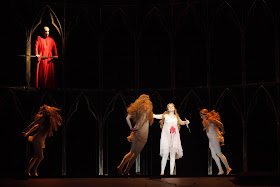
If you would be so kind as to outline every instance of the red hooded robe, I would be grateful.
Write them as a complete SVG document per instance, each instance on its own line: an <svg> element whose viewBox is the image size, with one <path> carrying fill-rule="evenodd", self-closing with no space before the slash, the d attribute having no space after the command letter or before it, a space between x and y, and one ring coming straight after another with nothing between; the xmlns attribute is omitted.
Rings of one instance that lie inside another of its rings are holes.
<svg viewBox="0 0 280 187"><path fill-rule="evenodd" d="M55 88L55 73L53 61L53 58L44 59L42 58L38 58L37 68L36 77L36 87L39 88ZM36 41L35 48L35 54L37 55L51 57L53 56L53 51L55 56L58 56L57 49L55 41L51 37L47 36L46 38L42 38L41 36L38 36Z"/></svg>

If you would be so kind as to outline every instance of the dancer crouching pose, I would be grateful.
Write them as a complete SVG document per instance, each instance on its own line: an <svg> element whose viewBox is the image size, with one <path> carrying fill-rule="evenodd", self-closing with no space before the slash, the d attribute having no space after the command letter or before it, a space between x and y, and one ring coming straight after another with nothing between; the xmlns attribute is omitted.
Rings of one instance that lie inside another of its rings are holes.
<svg viewBox="0 0 280 187"><path fill-rule="evenodd" d="M218 167L219 171L218 175L222 175L225 173L224 172L221 165L220 160L221 159L227 170L226 175L228 175L232 169L230 168L226 158L223 154L222 154L220 145L224 145L224 137L222 136L224 133L224 128L223 123L220 122L220 118L219 113L215 112L215 110L210 111L209 113L207 109L203 109L200 111L200 115L203 121L202 122L204 129L202 130L206 131L207 136L209 140L209 149L210 147L212 157L215 161ZM221 132L219 131L219 127L223 131Z"/></svg>
<svg viewBox="0 0 280 187"><path fill-rule="evenodd" d="M34 122L33 122L28 126L23 134L24 137L29 136L28 140L33 143L34 152L33 156L30 160L24 174L27 176L31 176L30 171L30 170L33 166L33 171L35 176L38 176L37 169L40 163L43 159L44 158L43 153L43 148L45 148L45 140L48 135L49 137L53 135L53 130L57 131L57 125L61 126L62 124L62 119L60 115L58 113L59 109L54 107L50 107L46 105L42 106L41 106L37 114L36 114ZM33 137L28 135L34 131L37 130L36 134Z"/></svg>
<svg viewBox="0 0 280 187"><path fill-rule="evenodd" d="M160 154L162 158L161 165L161 174L159 175L164 175L164 172L168 157L169 157L170 154L170 175L174 175L175 159L175 155L177 160L183 156L183 152L181 144L180 135L179 133L180 125L186 125L190 122L188 120L184 121L181 120L173 103L169 103L167 106L167 111L166 111L162 114L154 114L153 117L157 119L161 119L160 121L162 130L161 134L160 145Z"/></svg>
<svg viewBox="0 0 280 187"><path fill-rule="evenodd" d="M128 113L126 119L128 125L132 132L131 132L130 136L127 137L128 141L131 142L131 147L130 152L126 154L120 164L117 168L118 172L118 174L128 175L129 171L133 164L145 145L147 141L149 131L149 127L153 122L153 106L148 95L142 94L139 98L135 100L135 102L131 104L129 108L127 110ZM135 123L135 127L132 127L131 120ZM126 169L122 172L123 168L126 163L127 163Z"/></svg>

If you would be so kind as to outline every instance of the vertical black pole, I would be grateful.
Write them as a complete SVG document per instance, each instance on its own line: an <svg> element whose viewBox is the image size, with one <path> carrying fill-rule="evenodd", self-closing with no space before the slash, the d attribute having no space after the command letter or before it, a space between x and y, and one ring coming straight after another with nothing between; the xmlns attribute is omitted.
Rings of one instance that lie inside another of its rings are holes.
<svg viewBox="0 0 280 187"><path fill-rule="evenodd" d="M211 34L209 28L208 7L209 5L208 0L206 0L206 15L205 30L206 54L206 61L208 66L207 75L207 81L208 99L208 110L210 110L211 106L211 90L212 74L212 70L211 53ZM212 158L211 153L209 148L208 150L208 175L212 175Z"/></svg>
<svg viewBox="0 0 280 187"><path fill-rule="evenodd" d="M98 173L99 175L103 175L104 174L103 169L103 152L104 154L103 147L103 142L104 144L103 137L103 127L104 123L103 118L103 111L104 105L102 101L104 100L103 95L104 88L103 73L103 51L104 39L102 18L103 12L102 12L104 5L104 4L103 0L101 0L100 3L99 25L100 25L102 29L99 30L98 49L99 63L98 67L99 71L99 90L100 95L99 112L98 131L98 151L99 155L98 160Z"/></svg>
<svg viewBox="0 0 280 187"><path fill-rule="evenodd" d="M30 58L31 52L31 35L32 35L29 31L27 35L26 38L27 36L26 47L26 87L29 91L30 86L31 72L31 56Z"/></svg>
<svg viewBox="0 0 280 187"><path fill-rule="evenodd" d="M63 93L64 98L63 107L62 113L64 121L68 121L66 119L66 111L65 113L66 107L66 97L64 77L65 76L64 65L64 55L65 51L66 33L66 6L67 0L64 0L64 17L63 26L62 49L62 81L61 85L63 89L64 95ZM66 146L67 145L66 138L66 130L67 123L65 124L63 124L62 135L62 176L66 176L67 174L67 163Z"/></svg>
<svg viewBox="0 0 280 187"><path fill-rule="evenodd" d="M246 53L245 44L245 31L244 27L242 28L240 28L241 40L241 57L242 75L242 79L243 97L243 114L244 118L242 122L243 124L243 172L247 172L248 171L247 160L247 124L246 99L246 83L247 85L246 76L246 56L245 51Z"/></svg>
<svg viewBox="0 0 280 187"><path fill-rule="evenodd" d="M276 22L274 30L274 34L275 48L275 73L277 86L277 90L278 98L277 96L278 103L280 102L279 100L280 96L279 91L280 75L279 70L280 65L278 64L280 63L279 60L280 60L279 55L279 17L277 16L275 16ZM278 117L277 122L277 142L278 147L277 154L277 174L280 175L280 147L280 132L279 117L280 119L279 113L280 115L279 106L277 109L277 115L278 113L277 119Z"/></svg>
<svg viewBox="0 0 280 187"><path fill-rule="evenodd" d="M138 6L137 11L135 22L134 39L134 78L134 86L136 97L138 96L139 90L139 81L140 57L140 37L140 33L139 20L138 20L142 12L142 4L141 0L139 0L136 2L136 6ZM136 174L140 174L141 170L140 163L141 153L140 153L136 160L135 165L136 166L135 169Z"/></svg>

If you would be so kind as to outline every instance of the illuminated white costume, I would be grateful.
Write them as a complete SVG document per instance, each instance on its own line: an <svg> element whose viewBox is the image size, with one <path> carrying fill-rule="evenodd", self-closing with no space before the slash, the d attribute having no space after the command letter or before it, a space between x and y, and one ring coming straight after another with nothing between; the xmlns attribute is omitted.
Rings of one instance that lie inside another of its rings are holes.
<svg viewBox="0 0 280 187"><path fill-rule="evenodd" d="M175 162L175 155L177 159L181 158L183 156L183 152L181 144L180 136L178 126L178 121L176 116L175 115L172 119L168 114L165 114L164 117L165 118L164 123L161 134L160 145L160 154L162 158L162 162L161 173L164 173L165 168L166 164L169 154L170 154L170 174L173 174L174 170Z"/></svg>
<svg viewBox="0 0 280 187"><path fill-rule="evenodd" d="M219 170L218 176L224 174L224 172L221 165L220 158L227 170L226 174L228 175L229 173L232 169L230 168L226 158L221 151L221 147L224 143L224 137L223 137L221 132L220 132L219 128L221 128L224 134L224 129L223 124L219 121L220 119L219 114L212 110L210 114L205 108L204 110L202 110L201 114L203 121L204 126L204 130L206 130L206 133L209 140L209 149L210 147L212 157L215 161ZM217 117L218 115L218 119L216 119ZM205 116L208 115L207 117Z"/></svg>
<svg viewBox="0 0 280 187"><path fill-rule="evenodd" d="M207 128L209 129L208 132L206 130L207 137L208 135L209 143L209 149L210 147L212 157L215 161L217 165L219 170L219 174L223 174L224 173L221 165L219 157L222 161L226 168L228 169L229 167L226 157L222 154L220 144L221 142L223 145L224 140L223 135L222 137L221 133L215 125L216 124L210 123L209 127Z"/></svg>
<svg viewBox="0 0 280 187"><path fill-rule="evenodd" d="M163 158L164 155L168 155L168 153L173 153L177 154L176 159L180 158L183 156L183 152L181 144L180 136L178 126L178 121L176 116L175 115L172 119L169 115L165 114L164 117L165 118L164 123L161 134L160 145L160 154Z"/></svg>
<svg viewBox="0 0 280 187"><path fill-rule="evenodd" d="M170 156L170 175L173 175L174 171L175 162L175 158L180 159L183 155L183 150L181 144L179 129L178 125L185 125L189 124L189 120L183 121L181 120L173 103L171 103L167 105L167 110L169 110L162 114L154 114L153 116L154 118L163 120L163 125L161 134L160 145L160 156L162 157L161 166L161 175L164 175L164 172L166 165L168 157Z"/></svg>

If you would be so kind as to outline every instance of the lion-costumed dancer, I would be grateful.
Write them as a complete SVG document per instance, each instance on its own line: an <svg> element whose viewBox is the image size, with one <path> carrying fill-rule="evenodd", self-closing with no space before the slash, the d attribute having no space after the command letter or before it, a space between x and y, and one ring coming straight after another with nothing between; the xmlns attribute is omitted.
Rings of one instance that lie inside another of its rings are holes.
<svg viewBox="0 0 280 187"><path fill-rule="evenodd" d="M37 169L44 157L43 154L43 148L45 148L45 140L48 135L49 137L53 135L53 130L57 131L57 126L61 126L62 124L62 118L57 111L61 111L58 108L45 105L41 106L38 112L35 117L35 119L26 129L24 133L23 131L23 136L26 137L29 135L28 140L33 143L34 152L32 157L29 162L24 174L27 176L31 176L30 171L30 170L33 166L33 174L38 177ZM37 131L34 136L29 136L35 130L38 130Z"/></svg>
<svg viewBox="0 0 280 187"><path fill-rule="evenodd" d="M118 172L118 174L128 175L130 169L134 163L136 159L144 147L147 141L149 131L149 127L153 122L153 106L148 95L142 94L139 98L135 100L135 102L130 105L127 110L128 113L126 119L127 123L129 127L132 131L130 135L130 136L127 137L128 141L131 142L131 147L130 152L126 154L120 164L117 168ZM135 127L132 127L131 120L135 123ZM125 164L127 164L126 168L125 168L124 172L122 171Z"/></svg>
<svg viewBox="0 0 280 187"><path fill-rule="evenodd" d="M220 116L219 113L215 112L215 110L210 111L209 113L207 109L203 109L200 111L200 115L203 121L202 122L204 128L202 129L207 132L206 133L209 140L209 149L210 147L212 157L215 161L218 167L219 171L218 175L222 175L225 173L224 172L221 165L220 160L221 159L226 168L226 175L228 175L232 169L229 166L228 162L226 158L221 151L221 145L224 145L224 137L222 136L224 133L224 127L220 120ZM223 130L222 131L221 133L219 129Z"/></svg>

